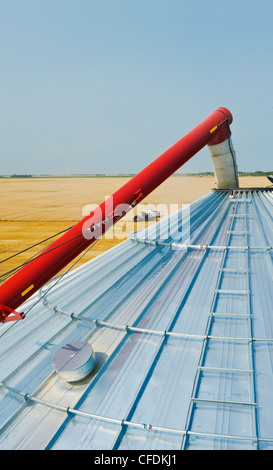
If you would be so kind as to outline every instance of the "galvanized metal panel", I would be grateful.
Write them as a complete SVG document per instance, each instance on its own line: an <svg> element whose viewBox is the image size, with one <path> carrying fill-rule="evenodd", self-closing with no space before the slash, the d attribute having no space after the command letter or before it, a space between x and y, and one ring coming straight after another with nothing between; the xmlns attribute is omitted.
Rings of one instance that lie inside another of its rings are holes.
<svg viewBox="0 0 273 470"><path fill-rule="evenodd" d="M273 409L271 397L273 382L273 252L273 191L213 191L179 212L136 234L123 243L58 280L55 286L46 286L23 306L22 310L28 312L25 320L0 326L0 352L2 360L0 370L0 449L269 449L273 448ZM62 346L73 341L88 341L95 350L97 365L88 377L77 383L66 383L54 370L53 357Z"/></svg>

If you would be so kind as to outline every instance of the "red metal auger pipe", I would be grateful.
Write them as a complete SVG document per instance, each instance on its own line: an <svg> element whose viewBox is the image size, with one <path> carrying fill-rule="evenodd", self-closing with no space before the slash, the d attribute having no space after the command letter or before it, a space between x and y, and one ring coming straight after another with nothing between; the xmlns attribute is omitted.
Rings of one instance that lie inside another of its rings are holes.
<svg viewBox="0 0 273 470"><path fill-rule="evenodd" d="M24 318L24 314L14 311L25 301L59 272L77 256L103 234L127 212L142 200L207 144L216 145L228 139L231 134L229 127L232 121L232 115L226 108L220 107L198 125L191 131L118 190L109 198L99 206L89 215L84 218L15 274L0 286L0 322L4 322Z"/></svg>

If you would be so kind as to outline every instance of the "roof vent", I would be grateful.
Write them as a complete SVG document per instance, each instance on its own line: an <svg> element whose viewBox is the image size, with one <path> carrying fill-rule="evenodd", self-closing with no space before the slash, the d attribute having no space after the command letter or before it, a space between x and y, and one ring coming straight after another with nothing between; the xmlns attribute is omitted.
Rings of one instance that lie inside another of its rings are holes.
<svg viewBox="0 0 273 470"><path fill-rule="evenodd" d="M53 364L55 369L59 376L69 382L79 381L85 377L94 369L95 365L95 354L92 347L89 343L80 341L75 341L77 342L69 343L62 347L55 355L53 360Z"/></svg>

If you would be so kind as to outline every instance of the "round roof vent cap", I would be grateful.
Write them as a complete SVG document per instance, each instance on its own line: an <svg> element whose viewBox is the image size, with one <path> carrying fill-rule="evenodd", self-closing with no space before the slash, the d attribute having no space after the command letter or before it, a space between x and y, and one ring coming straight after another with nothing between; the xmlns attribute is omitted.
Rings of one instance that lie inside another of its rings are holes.
<svg viewBox="0 0 273 470"><path fill-rule="evenodd" d="M77 341L75 342L69 343L62 347L55 355L53 360L53 364L55 369L59 376L69 382L79 381L86 377L95 367L95 354L92 347L89 343L81 341Z"/></svg>

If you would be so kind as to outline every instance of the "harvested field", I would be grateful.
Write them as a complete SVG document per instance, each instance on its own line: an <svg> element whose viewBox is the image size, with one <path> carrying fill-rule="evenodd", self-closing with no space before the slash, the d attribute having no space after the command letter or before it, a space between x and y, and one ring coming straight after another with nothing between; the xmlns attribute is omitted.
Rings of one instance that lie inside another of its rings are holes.
<svg viewBox="0 0 273 470"><path fill-rule="evenodd" d="M29 259L50 244L55 238L44 243L15 257L15 254L69 227L80 220L84 214L86 215L92 204L97 205L128 181L128 177L117 177L41 178L4 178L0 179L1 210L0 215L0 262L9 257L13 257L0 265L0 276L15 268ZM170 178L144 200L142 204L150 205L160 211L163 216L180 208L182 204L187 204L208 193L215 185L215 177L204 177L176 175ZM147 223L141 222L136 225L133 221L134 212L131 212L115 226L112 238L108 235L100 240L77 265L78 266L123 241L129 233L134 230L144 228ZM264 187L270 184L266 177L240 177L240 187Z"/></svg>

